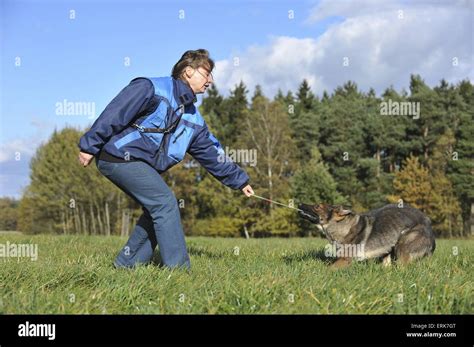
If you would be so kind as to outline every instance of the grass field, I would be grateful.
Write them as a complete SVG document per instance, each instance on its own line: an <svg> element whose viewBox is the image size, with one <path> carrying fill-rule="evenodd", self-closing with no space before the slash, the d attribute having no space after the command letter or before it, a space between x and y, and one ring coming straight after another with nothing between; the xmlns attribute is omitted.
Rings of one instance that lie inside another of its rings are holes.
<svg viewBox="0 0 474 347"><path fill-rule="evenodd" d="M134 314L177 313L260 313L350 314L453 313L473 313L473 278L474 240L438 240L434 256L408 266L393 266L386 268L375 262L357 263L346 269L335 271L328 268L323 249L327 241L315 238L295 239L257 239L187 238L192 265L191 272L164 269L153 265L139 267L133 270L114 270L111 262L126 240L118 237L67 236L0 234L0 243L32 243L38 245L38 258L35 262L27 258L0 258L0 312L5 314L62 313L130 313Z"/></svg>

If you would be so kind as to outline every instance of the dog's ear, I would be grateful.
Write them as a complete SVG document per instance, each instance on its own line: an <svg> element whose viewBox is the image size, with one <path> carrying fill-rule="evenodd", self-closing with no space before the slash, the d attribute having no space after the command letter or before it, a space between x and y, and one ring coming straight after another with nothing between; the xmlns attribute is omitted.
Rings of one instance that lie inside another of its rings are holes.
<svg viewBox="0 0 474 347"><path fill-rule="evenodd" d="M352 212L353 211L349 208L345 206L339 206L335 209L335 213L339 216L343 217L344 216L350 215Z"/></svg>
<svg viewBox="0 0 474 347"><path fill-rule="evenodd" d="M350 207L348 206L341 206L340 209L339 214L343 215L347 215L352 213L352 211Z"/></svg>
<svg viewBox="0 0 474 347"><path fill-rule="evenodd" d="M344 220L345 218L351 214L352 214L352 211L349 209L347 209L342 206L334 206L336 207L332 210L332 214L330 220L337 222Z"/></svg>

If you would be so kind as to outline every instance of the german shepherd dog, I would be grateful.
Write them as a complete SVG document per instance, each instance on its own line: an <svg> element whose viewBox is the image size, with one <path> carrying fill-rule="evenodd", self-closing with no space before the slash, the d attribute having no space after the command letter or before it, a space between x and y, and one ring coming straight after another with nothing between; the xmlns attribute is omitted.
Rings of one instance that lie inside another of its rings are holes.
<svg viewBox="0 0 474 347"><path fill-rule="evenodd" d="M431 254L435 251L435 240L430 219L419 210L409 206L399 207L394 203L362 214L358 214L345 207L323 204L314 205L300 204L299 208L305 212L300 212L300 216L317 224L328 240L340 248L347 245L356 245L361 252L355 256L344 254L337 259L333 266L337 268L349 265L354 257L360 260L375 258L383 259L383 265L389 265L392 258L404 264Z"/></svg>

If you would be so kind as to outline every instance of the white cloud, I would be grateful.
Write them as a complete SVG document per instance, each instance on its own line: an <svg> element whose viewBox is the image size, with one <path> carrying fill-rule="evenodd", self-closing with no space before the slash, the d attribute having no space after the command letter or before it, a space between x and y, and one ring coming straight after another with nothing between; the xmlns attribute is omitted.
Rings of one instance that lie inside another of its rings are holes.
<svg viewBox="0 0 474 347"><path fill-rule="evenodd" d="M26 157L31 158L36 150L36 149L39 144L38 142L25 139L17 139L7 143L0 144L0 163L7 162L7 161L16 160L17 157Z"/></svg>
<svg viewBox="0 0 474 347"><path fill-rule="evenodd" d="M310 12L307 23L314 23L329 17L340 16L344 19L331 25L322 35L316 38L300 38L284 36L271 37L268 45L252 46L237 54L240 66L234 66L234 56L216 63L216 84L224 95L242 79L251 91L256 84L261 84L266 95L274 95L279 87L284 91L295 90L304 78L308 79L314 91L320 95L324 89L330 91L349 80L354 80L364 91L373 86L379 93L391 85L398 89L408 86L410 73L419 73L429 85L436 85L442 77L453 83L465 78L474 79L472 64L472 4L467 1L460 1L456 3L406 3L402 4L392 1L380 4L377 0L360 1L323 1ZM344 57L349 58L349 66L343 66ZM453 66L454 58L458 60L458 66Z"/></svg>
<svg viewBox="0 0 474 347"><path fill-rule="evenodd" d="M18 160L18 152L21 158L25 157L29 160L34 154L38 146L48 137L47 134L51 132L53 124L49 122L40 120L32 120L30 123L31 127L35 129L36 133L32 136L26 137L21 137L8 141L1 141L4 143L0 143L0 164L7 161Z"/></svg>
<svg viewBox="0 0 474 347"><path fill-rule="evenodd" d="M17 139L8 143L0 144L0 196L13 196L19 199L22 189L28 185L29 181L29 164L36 150L41 143L39 139L32 138L30 139L23 138L21 139Z"/></svg>
<svg viewBox="0 0 474 347"><path fill-rule="evenodd" d="M21 196L23 190L29 183L29 164L37 149L47 138L46 134L51 131L51 123L39 119L30 122L31 128L35 129L36 133L29 137L22 137L7 141L4 140L0 145L0 196L13 196L17 198Z"/></svg>

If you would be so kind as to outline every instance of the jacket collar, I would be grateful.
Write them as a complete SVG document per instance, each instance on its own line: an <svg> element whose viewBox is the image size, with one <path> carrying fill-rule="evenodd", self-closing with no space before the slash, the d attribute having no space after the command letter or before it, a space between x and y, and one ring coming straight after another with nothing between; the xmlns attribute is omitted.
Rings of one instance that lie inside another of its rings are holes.
<svg viewBox="0 0 474 347"><path fill-rule="evenodd" d="M174 79L173 77L174 91L176 100L181 104L185 106L191 105L192 104L197 101L196 95L194 93L189 85L180 79Z"/></svg>

